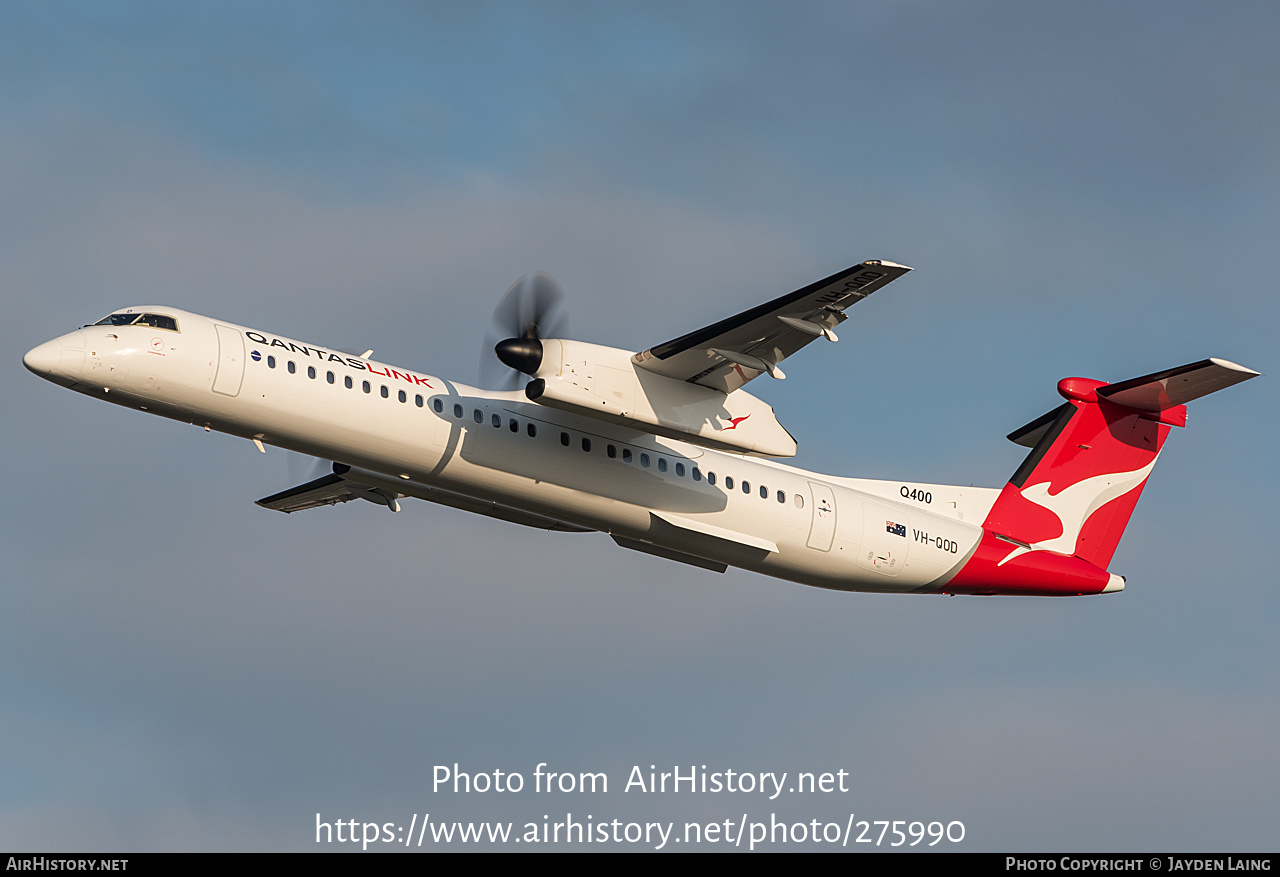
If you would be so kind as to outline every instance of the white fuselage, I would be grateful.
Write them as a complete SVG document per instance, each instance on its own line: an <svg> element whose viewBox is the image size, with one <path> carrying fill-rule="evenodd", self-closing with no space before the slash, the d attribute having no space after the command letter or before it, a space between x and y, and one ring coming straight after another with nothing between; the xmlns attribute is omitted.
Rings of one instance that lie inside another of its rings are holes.
<svg viewBox="0 0 1280 877"><path fill-rule="evenodd" d="M127 406L345 464L372 485L540 526L606 531L623 545L678 559L728 564L811 585L844 590L937 592L973 552L982 536L981 524L998 490L862 480L819 475L769 460L712 450L532 403L520 392L486 391L170 308L130 308L174 315L178 331L148 326L90 326L46 343L27 354L27 367L52 381Z"/></svg>

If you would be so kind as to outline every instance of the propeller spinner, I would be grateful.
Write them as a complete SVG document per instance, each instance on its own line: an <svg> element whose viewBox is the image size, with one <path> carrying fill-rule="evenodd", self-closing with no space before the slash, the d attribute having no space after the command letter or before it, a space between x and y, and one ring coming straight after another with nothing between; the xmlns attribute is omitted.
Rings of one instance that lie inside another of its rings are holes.
<svg viewBox="0 0 1280 877"><path fill-rule="evenodd" d="M563 293L558 282L544 271L519 278L505 294L495 309L482 353L481 372L482 382L488 385L500 385L507 390L519 387L521 373L528 375L535 373L541 364L543 353L542 337L562 337L567 330L567 316L563 304ZM495 375L496 365L487 350L492 350L500 363L510 370Z"/></svg>

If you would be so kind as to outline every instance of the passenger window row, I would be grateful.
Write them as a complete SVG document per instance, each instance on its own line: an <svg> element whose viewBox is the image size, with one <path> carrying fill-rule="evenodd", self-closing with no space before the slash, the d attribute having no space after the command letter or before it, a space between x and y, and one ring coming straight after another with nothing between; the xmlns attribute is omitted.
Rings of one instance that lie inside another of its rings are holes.
<svg viewBox="0 0 1280 877"><path fill-rule="evenodd" d="M635 454L631 448L624 445L621 449L613 443L605 443L605 454L610 459L621 459L624 464L632 464L637 456L641 468L656 468L661 474L672 470L677 478L685 478L687 473L695 483L703 480L704 474L696 464L688 466L682 461L669 462L666 457L659 455L652 456L646 452ZM591 436L582 435L578 441L582 451L588 453L592 451L593 444ZM560 431L559 442L563 447L573 446L573 439L568 431ZM453 416L460 420L465 419L465 407L460 403L453 403ZM476 407L472 412L472 420L477 424L483 424L485 420L484 412ZM438 397L431 402L436 413L443 413L444 401ZM495 413L489 417L493 428L501 428L502 416ZM758 496L762 499L768 499L771 495L768 486L759 485ZM739 482L743 494L752 495L751 482L744 480ZM725 491L733 491L735 482L732 476L724 476ZM779 504L787 503L787 493L778 489L774 495ZM715 472L707 472L705 476L708 484L714 486L718 482ZM804 508L804 497L799 493L792 495L797 508ZM514 433L519 432L519 423L514 417L509 420L509 430ZM526 426L529 437L535 437L537 433L536 426L531 420Z"/></svg>
<svg viewBox="0 0 1280 877"><path fill-rule="evenodd" d="M405 390L401 389L397 391L396 397L400 403L408 403L408 395ZM315 367L308 365L306 369L307 377L313 380L317 378L318 373ZM285 366L287 371L291 374L297 373L297 364L292 360L288 360ZM346 389L354 389L354 380L349 374L342 378ZM372 384L367 380L363 380L361 385L362 392L369 395L372 391ZM379 385L379 395L383 398L390 398L390 389L385 385ZM425 402L422 394L414 394L414 404L419 408L424 407ZM277 361L275 355L267 355L267 367L273 369L277 367ZM336 377L333 371L327 371L324 376L328 384L336 384Z"/></svg>
<svg viewBox="0 0 1280 877"><path fill-rule="evenodd" d="M497 413L492 413L489 419L489 423L493 428L500 429L503 425L503 416ZM465 418L465 410L463 405L455 402L452 407L452 411L455 418L460 420ZM520 430L520 421L513 417L507 421L507 426L510 432L517 434ZM484 412L477 408L472 410L472 419L477 424L483 424L485 420ZM437 397L432 400L432 408L437 413L443 413L445 406L443 399ZM526 423L526 432L529 437L537 437L537 425L531 421Z"/></svg>
<svg viewBox="0 0 1280 877"><path fill-rule="evenodd" d="M682 461L669 462L665 456L652 457L646 452L639 452L638 457L641 468L655 467L661 474L672 470L677 478L689 477L695 482L702 482L704 475L696 464L688 466ZM620 458L625 465L633 463L636 456L631 448L624 445L621 450ZM614 443L606 443L605 454L610 459L619 459L619 449ZM593 446L591 438L585 435L580 438L581 451L590 453ZM489 419L491 427L501 429L504 417L494 412ZM453 403L453 416L460 420L466 416L463 404ZM520 431L520 422L513 417L507 420L508 431L516 434ZM476 407L472 412L472 419L477 425L485 422L484 412ZM440 415L444 412L444 401L437 397L432 400L432 409ZM726 492L733 492L735 485L734 477L726 475L723 480ZM573 443L570 434L562 430L559 440L562 446L568 447ZM749 481L742 479L739 483L742 494L751 495L753 490ZM537 437L537 425L530 420L525 426L528 437ZM717 485L717 474L709 470L704 476L711 487ZM770 493L768 486L759 485L758 494L761 499L769 499ZM786 504L787 492L778 490L775 495L777 503ZM804 508L803 494L796 493L793 497L796 508ZM307 365L307 377L314 380L318 377L316 367ZM372 384L366 380L361 382L361 390L366 394L372 393ZM348 375L343 378L344 387L354 389L354 379ZM297 372L296 363L290 359L285 365L291 375ZM398 402L407 403L408 396L404 390L397 390ZM325 377L328 384L336 384L336 375L328 370ZM420 408L424 406L423 395L415 394L413 403ZM379 391L382 398L389 398L390 392L386 385L380 385ZM277 368L277 362L273 355L267 355L268 368Z"/></svg>

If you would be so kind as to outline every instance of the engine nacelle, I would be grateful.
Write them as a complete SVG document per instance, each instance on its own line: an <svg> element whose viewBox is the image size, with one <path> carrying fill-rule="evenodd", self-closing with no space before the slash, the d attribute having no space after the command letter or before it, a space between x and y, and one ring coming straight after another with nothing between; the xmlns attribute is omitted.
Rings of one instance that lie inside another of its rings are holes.
<svg viewBox="0 0 1280 877"><path fill-rule="evenodd" d="M576 341L550 339L542 341L542 359L525 391L529 399L544 405L712 448L768 457L790 457L796 454L797 442L777 420L772 407L741 389L730 394L656 374L635 366L629 351Z"/></svg>

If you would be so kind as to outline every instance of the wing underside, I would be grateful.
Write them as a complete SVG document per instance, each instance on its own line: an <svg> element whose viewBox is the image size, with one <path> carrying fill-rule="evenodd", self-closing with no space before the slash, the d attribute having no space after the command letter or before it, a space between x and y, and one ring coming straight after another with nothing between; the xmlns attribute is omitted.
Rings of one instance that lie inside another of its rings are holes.
<svg viewBox="0 0 1280 877"><path fill-rule="evenodd" d="M332 473L257 501L257 505L269 509L289 513L338 504L357 499L363 499L398 510L397 500L400 496L378 488L365 486L351 481L344 477L347 467L335 466Z"/></svg>
<svg viewBox="0 0 1280 877"><path fill-rule="evenodd" d="M847 318L844 310L912 269L886 261L867 261L820 281L739 314L636 354L633 362L651 372L730 393L763 373L782 378L781 361L821 336L836 341L835 328Z"/></svg>
<svg viewBox="0 0 1280 877"><path fill-rule="evenodd" d="M359 498L398 512L400 499L412 497L535 528L571 532L590 532L590 528L514 508L495 502L448 491L420 482L393 477L335 462L332 473L257 501L258 506L288 513L340 504Z"/></svg>

